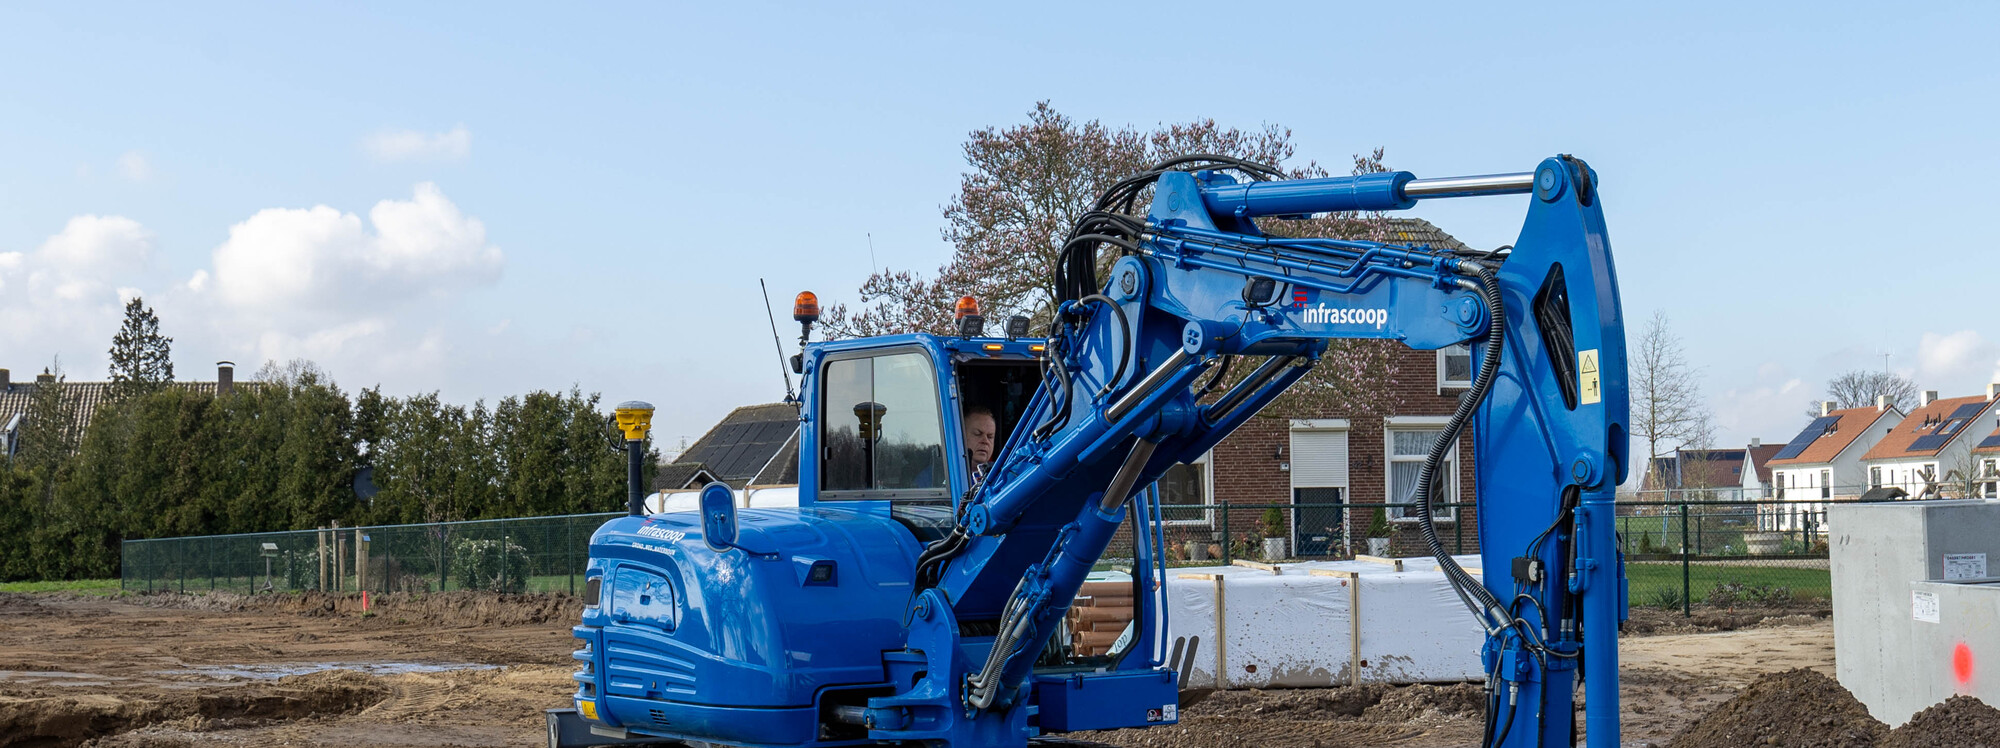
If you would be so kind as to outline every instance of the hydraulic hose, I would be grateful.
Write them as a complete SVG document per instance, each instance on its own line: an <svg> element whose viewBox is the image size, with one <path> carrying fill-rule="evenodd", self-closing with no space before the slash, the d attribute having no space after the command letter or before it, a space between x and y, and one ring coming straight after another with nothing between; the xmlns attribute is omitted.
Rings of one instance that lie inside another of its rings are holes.
<svg viewBox="0 0 2000 748"><path fill-rule="evenodd" d="M1420 469L1416 494L1418 526L1428 549L1458 594L1476 616L1486 621L1489 632L1504 627L1509 621L1505 606L1479 582L1471 577L1446 551L1435 529L1431 512L1432 488L1445 458L1489 391L1499 367L1505 332L1505 309L1496 274L1491 268L1481 268L1479 275L1480 291L1489 311L1489 324L1485 351L1480 368L1470 388L1433 444Z"/></svg>

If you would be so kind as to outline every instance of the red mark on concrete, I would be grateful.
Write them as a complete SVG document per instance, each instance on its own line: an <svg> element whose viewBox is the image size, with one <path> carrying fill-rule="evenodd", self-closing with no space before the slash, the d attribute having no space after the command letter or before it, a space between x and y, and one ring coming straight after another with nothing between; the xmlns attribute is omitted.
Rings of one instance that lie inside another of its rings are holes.
<svg viewBox="0 0 2000 748"><path fill-rule="evenodd" d="M1974 659L1971 651L1965 643L1958 643L1954 650L1952 660L1953 670L1956 680L1961 686L1968 685L1974 675Z"/></svg>

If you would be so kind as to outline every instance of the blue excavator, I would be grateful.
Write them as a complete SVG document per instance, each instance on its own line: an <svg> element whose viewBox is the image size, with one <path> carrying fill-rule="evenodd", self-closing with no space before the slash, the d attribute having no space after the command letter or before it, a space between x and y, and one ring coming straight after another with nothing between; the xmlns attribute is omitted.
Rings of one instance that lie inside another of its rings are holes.
<svg viewBox="0 0 2000 748"><path fill-rule="evenodd" d="M1626 610L1623 562L1613 529L1614 490L1628 471L1625 333L1596 174L1583 161L1563 154L1524 173L1420 179L1405 171L1291 180L1268 166L1216 155L1173 159L1116 184L1076 221L1053 271L1054 310L1038 338L1018 316L997 336L968 308L955 335L913 334L808 343L818 303L802 293L794 315L801 323L797 507L744 509L723 483L702 489L698 511L644 512L634 467L630 514L607 522L591 538L573 708L550 712L550 745L644 744L773 748L887 745L963 748L1066 744L1062 733L1174 724L1193 646L1167 640L1162 508L1152 485L1174 464L1196 460L1313 369L1334 339L1385 339L1422 351L1469 344L1476 366L1469 389L1429 450L1411 497L1419 531L1471 622L1485 630L1486 747L1619 744L1617 634ZM1271 222L1332 213L1406 210L1423 200L1523 193L1530 207L1516 243L1487 253L1337 238L1288 238ZM1129 541L1135 620L1107 653L1064 646L1064 617L1114 537ZM1477 520L1484 575L1470 574L1444 550L1429 515L1450 450L1468 427L1475 447ZM998 438L990 464L969 461L962 420L970 409L992 413ZM629 440L643 439L646 413L635 406L617 414Z"/></svg>

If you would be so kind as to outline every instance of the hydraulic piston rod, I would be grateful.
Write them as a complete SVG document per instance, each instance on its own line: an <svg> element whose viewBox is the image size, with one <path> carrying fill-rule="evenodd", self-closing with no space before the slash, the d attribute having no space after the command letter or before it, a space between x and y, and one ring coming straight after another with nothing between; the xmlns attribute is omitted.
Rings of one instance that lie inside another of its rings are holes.
<svg viewBox="0 0 2000 748"><path fill-rule="evenodd" d="M1422 199L1528 193L1532 190L1534 174L1530 172L1424 179L1415 179L1403 185L1402 193L1406 198Z"/></svg>
<svg viewBox="0 0 2000 748"><path fill-rule="evenodd" d="M1211 213L1242 218L1279 215L1299 215L1329 212L1403 210L1413 207L1418 199L1526 193L1533 189L1534 173L1521 173L1418 179L1409 172L1381 172L1344 177L1260 182L1206 184L1201 189L1202 199Z"/></svg>

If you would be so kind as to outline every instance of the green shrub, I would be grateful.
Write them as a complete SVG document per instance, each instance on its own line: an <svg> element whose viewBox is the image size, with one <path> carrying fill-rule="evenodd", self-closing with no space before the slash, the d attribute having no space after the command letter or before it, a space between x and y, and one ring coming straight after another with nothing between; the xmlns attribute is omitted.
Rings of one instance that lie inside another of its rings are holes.
<svg viewBox="0 0 2000 748"><path fill-rule="evenodd" d="M1683 609L1685 601L1680 587L1661 587L1655 589L1644 598L1642 605L1665 609Z"/></svg>
<svg viewBox="0 0 2000 748"><path fill-rule="evenodd" d="M1284 513L1279 507L1269 507L1264 513L1262 519L1262 530L1264 538L1281 538L1286 536L1286 523Z"/></svg>
<svg viewBox="0 0 2000 748"><path fill-rule="evenodd" d="M516 593L525 591L529 574L529 559L525 548L517 543L494 539L461 539L453 544L451 575L457 579L461 588L471 590L487 590Z"/></svg>
<svg viewBox="0 0 2000 748"><path fill-rule="evenodd" d="M1368 538L1386 538L1391 536L1391 526L1387 519L1385 508L1377 508L1374 512L1368 530Z"/></svg>

